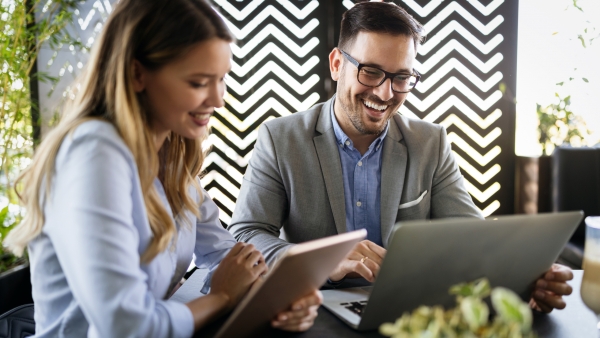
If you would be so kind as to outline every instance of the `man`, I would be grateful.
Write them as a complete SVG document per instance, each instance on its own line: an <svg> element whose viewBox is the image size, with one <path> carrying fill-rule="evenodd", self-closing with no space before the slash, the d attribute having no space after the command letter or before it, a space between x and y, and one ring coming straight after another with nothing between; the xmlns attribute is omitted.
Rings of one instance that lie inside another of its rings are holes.
<svg viewBox="0 0 600 338"><path fill-rule="evenodd" d="M453 157L444 128L424 121L409 119L396 113L421 76L413 68L417 47L422 39L422 26L402 9L393 3L366 2L358 4L344 14L341 26L339 44L329 55L331 76L337 83L337 95L307 111L270 121L261 126L253 155L249 163L229 229L238 240L251 243L261 250L268 261L272 261L292 244L362 228L368 229L368 239L360 243L330 275L331 281L360 276L374 282L386 252L385 248L395 221L450 217L483 217L464 187L463 178ZM572 273L567 267L555 266L537 284L531 306L546 312L566 306L561 296L572 293L566 281L572 279ZM279 238L282 227L287 241Z"/></svg>

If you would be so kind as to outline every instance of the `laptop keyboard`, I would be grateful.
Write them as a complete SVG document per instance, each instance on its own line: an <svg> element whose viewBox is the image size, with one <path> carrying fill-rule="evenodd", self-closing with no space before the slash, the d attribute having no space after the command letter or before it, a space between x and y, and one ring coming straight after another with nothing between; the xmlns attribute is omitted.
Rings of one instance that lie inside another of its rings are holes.
<svg viewBox="0 0 600 338"><path fill-rule="evenodd" d="M356 302L349 302L341 303L340 305L344 306L345 308L358 315L358 316L362 316L365 306L366 308L367 301L360 301Z"/></svg>

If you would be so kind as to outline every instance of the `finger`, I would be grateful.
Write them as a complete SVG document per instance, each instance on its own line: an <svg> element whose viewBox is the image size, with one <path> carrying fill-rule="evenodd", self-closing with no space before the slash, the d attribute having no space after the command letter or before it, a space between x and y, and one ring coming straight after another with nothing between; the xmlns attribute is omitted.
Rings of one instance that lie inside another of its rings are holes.
<svg viewBox="0 0 600 338"><path fill-rule="evenodd" d="M348 259L355 261L359 261L364 258L368 258L369 260L373 261L379 265L382 263L382 258L370 249L366 243L358 243L361 245L356 247L356 248L352 253L352 254L348 256Z"/></svg>
<svg viewBox="0 0 600 338"><path fill-rule="evenodd" d="M275 321L271 324L282 329L290 330L294 327L297 327L304 323L313 323L317 315L311 312L311 313L307 315L300 318L289 318L285 321Z"/></svg>
<svg viewBox="0 0 600 338"><path fill-rule="evenodd" d="M384 259L387 252L387 250L380 246L370 241L367 241L367 244L370 250L374 253L382 260Z"/></svg>
<svg viewBox="0 0 600 338"><path fill-rule="evenodd" d="M256 250L254 246L254 245L245 243L247 244L242 249L237 255L236 258L239 259L239 262L242 263Z"/></svg>
<svg viewBox="0 0 600 338"><path fill-rule="evenodd" d="M370 259L366 259L363 264L370 270L375 278L377 277L380 270L380 265Z"/></svg>
<svg viewBox="0 0 600 338"><path fill-rule="evenodd" d="M257 277L260 276L265 275L267 272L268 268L267 264L263 261L259 261L257 264L252 267L252 269L254 273Z"/></svg>
<svg viewBox="0 0 600 338"><path fill-rule="evenodd" d="M304 309L290 311L286 311L281 313L276 316L275 320L282 322L290 323L294 321L297 322L301 321L304 318L309 316L311 312L310 313L310 308L302 308Z"/></svg>
<svg viewBox="0 0 600 338"><path fill-rule="evenodd" d="M303 311L303 315L299 317L293 316L285 316L283 320L279 319L282 317L279 317L272 321L272 326L285 330L290 331L295 331L302 327L309 328L313 323L318 314L317 310L318 308L317 306L313 306L305 311Z"/></svg>
<svg viewBox="0 0 600 338"><path fill-rule="evenodd" d="M381 249L385 251L385 250L374 243L365 239L364 241L360 242L356 249L356 253L358 257L357 261L364 257L368 257L370 259L374 261L379 265L383 262L383 258L380 254Z"/></svg>
<svg viewBox="0 0 600 338"><path fill-rule="evenodd" d="M279 314L273 319L272 323L273 323L279 326L288 326L298 324L308 319L312 316L312 312L310 308L299 311L289 311L283 312Z"/></svg>
<svg viewBox="0 0 600 338"><path fill-rule="evenodd" d="M539 279L536 283L536 288L546 290L558 295L570 295L573 291L572 287L565 282L556 282L548 281L544 279Z"/></svg>
<svg viewBox="0 0 600 338"><path fill-rule="evenodd" d="M359 261L353 261L354 264L353 271L357 273L368 281L370 282L374 282L375 280L373 273L367 266Z"/></svg>
<svg viewBox="0 0 600 338"><path fill-rule="evenodd" d="M238 254L246 245L246 243L240 242L239 242L235 244L230 251L227 256L234 256Z"/></svg>
<svg viewBox="0 0 600 338"><path fill-rule="evenodd" d="M550 270L544 274L544 279L551 281L565 282L573 279L573 274L572 270L568 267L563 265L557 264L553 264Z"/></svg>
<svg viewBox="0 0 600 338"><path fill-rule="evenodd" d="M289 307L293 310L299 310L308 308L312 306L319 305L322 303L322 295L320 291L318 290L314 290L311 293L299 299L292 303L293 304Z"/></svg>
<svg viewBox="0 0 600 338"><path fill-rule="evenodd" d="M303 322L299 324L295 325L290 325L278 326L274 324L273 326L282 330L292 332L303 332L308 330L313 324L312 320L311 322Z"/></svg>
<svg viewBox="0 0 600 338"><path fill-rule="evenodd" d="M544 312L549 312L554 308L560 309L564 309L566 306L566 304L562 298L562 296L552 294L550 292L538 289L534 291L533 296L537 304L541 307ZM544 310L549 308L549 311Z"/></svg>
<svg viewBox="0 0 600 338"><path fill-rule="evenodd" d="M250 253L250 254L246 259L246 261L245 266L248 268L252 268L262 262L263 262L263 257L261 253L258 251L256 250Z"/></svg>
<svg viewBox="0 0 600 338"><path fill-rule="evenodd" d="M550 313L553 309L550 307L542 303L543 304L540 304L532 297L530 300L529 304L531 308L537 311L544 313Z"/></svg>

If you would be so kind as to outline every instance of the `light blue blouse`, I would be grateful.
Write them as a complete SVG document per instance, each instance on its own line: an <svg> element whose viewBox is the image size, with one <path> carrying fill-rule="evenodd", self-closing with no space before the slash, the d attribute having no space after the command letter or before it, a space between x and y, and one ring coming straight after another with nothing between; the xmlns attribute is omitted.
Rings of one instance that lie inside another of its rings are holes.
<svg viewBox="0 0 600 338"><path fill-rule="evenodd" d="M44 205L45 223L41 234L29 244L37 337L190 337L194 330L192 313L184 304L167 300L167 296L186 271L194 254L197 267L214 270L235 243L234 237L220 225L217 207L204 190L199 219L189 211L185 214L193 222L185 222L180 216L175 220L179 233L167 249L146 265L140 262L140 257L150 243L152 237L136 166L133 156L112 125L102 121L90 121L82 124L64 140L56 158L56 169L51 184L51 193ZM160 181L156 179L154 183L166 209L172 214ZM201 197L194 189L190 188L197 201Z"/></svg>

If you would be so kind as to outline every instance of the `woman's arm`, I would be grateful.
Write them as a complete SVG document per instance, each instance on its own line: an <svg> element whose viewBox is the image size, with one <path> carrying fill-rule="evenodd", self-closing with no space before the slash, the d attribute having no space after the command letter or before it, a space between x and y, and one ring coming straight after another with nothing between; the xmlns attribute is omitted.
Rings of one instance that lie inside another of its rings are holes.
<svg viewBox="0 0 600 338"><path fill-rule="evenodd" d="M201 189L202 199L202 203L199 208L201 218L196 221L196 240L194 252L195 256L195 265L200 268L210 270L205 279L203 288L201 290L202 293L207 294L210 288L212 276L219 264L237 242L233 237L221 224L219 217L219 210L217 206L205 190Z"/></svg>
<svg viewBox="0 0 600 338"><path fill-rule="evenodd" d="M151 283L158 278L166 278L152 272L152 266L142 265L140 261L140 252L144 252L147 241L142 240L151 236L150 229L144 225L144 211L138 208L143 205L143 198L137 185L137 171L130 153L112 127L104 122L83 123L75 132L72 138L68 135L57 158L56 174L52 184L52 196L46 203L44 233L50 237L60 265L57 269L65 274L48 276L48 283L64 277L69 289L60 297L72 297L84 314L92 332L101 337L184 337L193 335L194 325L192 314L185 304L162 300L151 293Z"/></svg>

